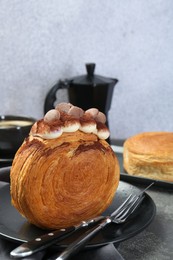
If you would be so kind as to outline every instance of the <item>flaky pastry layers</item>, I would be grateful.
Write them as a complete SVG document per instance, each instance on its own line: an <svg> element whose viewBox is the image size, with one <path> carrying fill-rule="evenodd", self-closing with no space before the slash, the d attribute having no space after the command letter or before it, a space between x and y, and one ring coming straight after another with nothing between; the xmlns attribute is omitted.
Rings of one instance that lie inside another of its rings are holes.
<svg viewBox="0 0 173 260"><path fill-rule="evenodd" d="M162 180L172 182L173 180L173 132L144 132L131 137L126 140L124 144L123 160L124 168L128 174L132 175L141 176L158 180Z"/></svg>
<svg viewBox="0 0 173 260"><path fill-rule="evenodd" d="M30 135L24 142L17 152L14 159L10 174L11 182L11 191L12 203L20 213L28 219L32 223L42 228L51 229L66 227L77 224L81 221L101 214L110 204L114 196L118 186L120 173L118 161L114 153L109 145L105 140L101 140L93 133L87 134L78 130L74 133L63 133L59 138L51 139L43 139L39 137Z"/></svg>

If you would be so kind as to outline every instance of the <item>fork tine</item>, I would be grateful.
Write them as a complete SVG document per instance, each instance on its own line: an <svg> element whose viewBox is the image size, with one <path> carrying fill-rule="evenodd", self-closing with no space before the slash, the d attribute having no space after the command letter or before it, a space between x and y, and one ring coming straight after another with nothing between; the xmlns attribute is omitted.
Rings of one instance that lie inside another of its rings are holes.
<svg viewBox="0 0 173 260"><path fill-rule="evenodd" d="M114 219L118 219L121 220L125 218L126 220L128 216L129 217L140 204L144 198L144 195L147 190L153 185L154 185L154 182L153 182L142 191L137 195L133 195L131 194L122 205L122 208L121 206L117 209L118 210L112 213L111 216L112 218L114 215Z"/></svg>
<svg viewBox="0 0 173 260"><path fill-rule="evenodd" d="M126 208L127 205L129 205L129 203L131 200L133 196L131 193L122 204L111 214L111 217L115 217L118 216L119 212L120 214L124 208Z"/></svg>
<svg viewBox="0 0 173 260"><path fill-rule="evenodd" d="M121 208L117 213L117 214L114 215L114 218L118 218L122 216L122 214L123 214L130 208L131 208L134 202L138 198L135 194L134 196L131 196L130 198L124 206L122 207Z"/></svg>
<svg viewBox="0 0 173 260"><path fill-rule="evenodd" d="M133 205L132 210L131 208L131 213L129 214L133 213L136 209L141 203L145 197L144 193L142 196L141 194ZM126 216L126 218L127 218L127 217Z"/></svg>
<svg viewBox="0 0 173 260"><path fill-rule="evenodd" d="M141 196L138 196L134 199L132 203L127 206L121 213L118 217L114 217L116 218L112 221L116 222L116 221L120 223L120 222L124 222L136 209L141 203L145 196L139 195Z"/></svg>

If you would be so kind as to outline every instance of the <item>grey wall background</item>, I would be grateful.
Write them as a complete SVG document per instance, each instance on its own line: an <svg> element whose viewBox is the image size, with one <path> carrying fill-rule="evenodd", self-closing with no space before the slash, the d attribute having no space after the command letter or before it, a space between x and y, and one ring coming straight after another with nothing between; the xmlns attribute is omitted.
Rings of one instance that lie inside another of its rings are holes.
<svg viewBox="0 0 173 260"><path fill-rule="evenodd" d="M26 0L0 0L0 114L17 114L31 116L38 118L42 117L44 100L47 92L59 78L66 78L85 74L85 62L96 62L96 73L105 76L118 78L119 82L116 86L109 115L111 135L114 138L124 138L142 131L153 131L160 130L169 131L173 130L173 30L173 0L106 0L85 1L81 0L68 0L64 1L56 0ZM66 101L65 93L61 93L59 101Z"/></svg>

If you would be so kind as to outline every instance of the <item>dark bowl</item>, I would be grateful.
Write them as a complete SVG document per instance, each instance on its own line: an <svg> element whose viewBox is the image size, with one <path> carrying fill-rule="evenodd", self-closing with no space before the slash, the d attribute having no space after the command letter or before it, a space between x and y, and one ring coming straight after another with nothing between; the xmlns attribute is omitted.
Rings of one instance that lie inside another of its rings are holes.
<svg viewBox="0 0 173 260"><path fill-rule="evenodd" d="M1 115L0 118L0 158L13 157L16 152L23 142L25 138L29 135L30 130L32 126L36 120L33 118L25 117L21 116L7 115Z"/></svg>

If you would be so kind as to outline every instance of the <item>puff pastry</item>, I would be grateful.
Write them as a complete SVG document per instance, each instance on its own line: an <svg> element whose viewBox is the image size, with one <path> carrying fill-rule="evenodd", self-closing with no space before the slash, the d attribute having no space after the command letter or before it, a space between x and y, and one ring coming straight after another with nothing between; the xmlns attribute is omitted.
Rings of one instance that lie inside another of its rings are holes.
<svg viewBox="0 0 173 260"><path fill-rule="evenodd" d="M124 144L123 161L124 168L128 174L133 175L141 176L158 180L162 180L172 182L173 180L173 132L144 132L131 137L126 140Z"/></svg>
<svg viewBox="0 0 173 260"><path fill-rule="evenodd" d="M62 132L57 138L53 135L47 136L50 131L57 133L55 130L64 125L61 115L65 116L76 126L76 122L74 122L74 117L67 117L67 111L62 111L60 116L54 111L45 116L44 120L38 121L31 131L30 135L24 142L17 152L13 161L10 175L11 181L11 193L12 203L17 210L33 224L44 229L56 229L66 227L77 224L81 221L100 215L111 203L118 186L120 173L118 161L115 154L108 143L104 139L100 139L97 134L84 132L79 129L74 132L59 131ZM85 117L81 114L75 118ZM67 129L67 119L66 125L63 129ZM97 122L96 125L102 124L101 122ZM88 116L87 119L82 121L88 122ZM47 137L52 138L45 138L45 132ZM94 118L90 118L92 122Z"/></svg>

